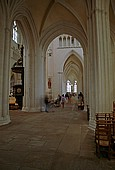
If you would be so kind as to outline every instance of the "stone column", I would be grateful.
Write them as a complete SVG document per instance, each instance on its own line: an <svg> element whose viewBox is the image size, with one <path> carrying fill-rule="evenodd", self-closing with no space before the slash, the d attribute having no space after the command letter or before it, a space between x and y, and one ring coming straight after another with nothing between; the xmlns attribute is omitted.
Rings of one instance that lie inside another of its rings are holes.
<svg viewBox="0 0 115 170"><path fill-rule="evenodd" d="M88 103L90 111L90 119L89 123L90 127L94 128L95 112L95 102L96 104L95 97L95 73L96 71L94 67L95 65L95 50L96 46L95 45L96 41L95 38L96 40L95 24L95 18L94 14L90 13L89 15L88 22L88 51L87 64L88 82L87 80L88 84L87 82L88 88ZM92 11L93 10L89 11L92 12Z"/></svg>
<svg viewBox="0 0 115 170"><path fill-rule="evenodd" d="M34 49L33 51L31 47L30 46L31 52L30 50L29 61L29 82L28 80L29 85L29 89L30 103L29 105L30 107L29 111L34 111L32 112L37 111L35 104L35 74L36 70L34 69L36 69L35 64L35 58Z"/></svg>
<svg viewBox="0 0 115 170"><path fill-rule="evenodd" d="M85 106L87 106L89 102L87 101L89 101L88 98L88 77L89 79L88 72L88 67L89 69L88 64L88 55L86 54L82 55L84 56L84 77L83 75L84 79L83 81L84 83L84 100L85 110L87 107Z"/></svg>
<svg viewBox="0 0 115 170"><path fill-rule="evenodd" d="M37 91L36 96L38 99L38 103L41 111L44 111L44 99L46 87L46 80L47 82L46 77L46 54L42 48L40 48L39 51L38 65L37 68L38 66L37 74L38 78L37 79L38 83L36 84L37 86Z"/></svg>
<svg viewBox="0 0 115 170"><path fill-rule="evenodd" d="M113 84L112 82L113 86L113 101L115 101L115 68L114 70L115 66L115 43L113 44L112 42L112 64L113 72L112 70L113 74L112 73L113 77L112 80L113 78Z"/></svg>
<svg viewBox="0 0 115 170"><path fill-rule="evenodd" d="M36 50L30 46L29 49L30 50L26 49L26 57L25 72L25 76L24 81L25 79L24 85L25 83L24 92L25 92L24 95L23 111L34 112L38 111L38 112L42 110L42 106L43 102L42 101L44 96L45 88L45 58L43 53L41 49L38 46L37 50Z"/></svg>
<svg viewBox="0 0 115 170"><path fill-rule="evenodd" d="M27 57L29 60L28 51L28 50L26 46L25 47L25 57L24 55L25 59L24 63L25 61L24 66L24 92L23 101L23 105L22 110L24 111L28 111L29 109L29 88L30 87L26 88L27 87L28 77L28 72L29 74L28 68L29 67L28 64L27 60L28 62Z"/></svg>
<svg viewBox="0 0 115 170"><path fill-rule="evenodd" d="M11 120L10 121L9 110L9 73L10 69L9 71L10 65L10 52L11 34L10 30L8 27L4 29L2 33L1 31L2 36L3 36L0 42L0 44L3 48L4 49L0 49L1 55L0 53L1 57L1 61L0 64L1 62L0 68L1 66L1 75L0 92L0 102L1 100L0 106L1 104L0 109L0 125L8 124ZM4 43L4 47L3 45Z"/></svg>
<svg viewBox="0 0 115 170"><path fill-rule="evenodd" d="M89 41L88 39L89 44L88 48L89 52L89 69L90 67L89 74L89 96L90 116L90 121L89 123L91 127L94 127L95 121L95 113L98 112L111 112L112 108L112 97L111 99L112 93L112 87L111 83L112 77L111 53L110 41L110 37L109 16L109 0L103 1L105 0L96 0L91 3L89 16L88 23L88 33Z"/></svg>
<svg viewBox="0 0 115 170"><path fill-rule="evenodd" d="M22 110L25 111L31 112L38 111L38 107L36 105L36 76L35 78L36 72L38 72L36 65L35 59L36 59L35 51L34 47L33 49L30 42L29 46L29 49L25 48L26 54L25 53L26 57L26 58L24 70L24 99L23 106Z"/></svg>
<svg viewBox="0 0 115 170"><path fill-rule="evenodd" d="M30 71L30 59L31 55L30 52L26 47L25 45L25 53L26 51L25 56L26 54L25 58L26 58L24 70L24 91L23 102L23 106L22 110L24 111L28 111L28 113L31 109L30 108L31 106L30 105L31 99L30 101L31 96L30 95L31 87L30 78L32 73Z"/></svg>

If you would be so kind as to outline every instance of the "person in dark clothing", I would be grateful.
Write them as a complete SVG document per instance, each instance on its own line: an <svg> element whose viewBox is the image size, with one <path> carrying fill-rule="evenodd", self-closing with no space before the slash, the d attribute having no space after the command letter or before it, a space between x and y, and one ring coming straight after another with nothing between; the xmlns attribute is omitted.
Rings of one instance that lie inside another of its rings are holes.
<svg viewBox="0 0 115 170"><path fill-rule="evenodd" d="M45 102L45 112L48 112L48 109L49 99L47 95L45 95L44 104Z"/></svg>
<svg viewBox="0 0 115 170"><path fill-rule="evenodd" d="M82 102L84 102L84 97L82 92L80 92L78 96L79 97L81 98Z"/></svg>
<svg viewBox="0 0 115 170"><path fill-rule="evenodd" d="M58 104L60 107L61 97L59 93L58 95L58 99L57 97Z"/></svg>
<svg viewBox="0 0 115 170"><path fill-rule="evenodd" d="M66 103L70 102L69 101L69 96L68 91L65 95Z"/></svg>
<svg viewBox="0 0 115 170"><path fill-rule="evenodd" d="M78 109L84 110L84 97L82 92L81 91L78 95L78 99L79 103L78 105Z"/></svg>

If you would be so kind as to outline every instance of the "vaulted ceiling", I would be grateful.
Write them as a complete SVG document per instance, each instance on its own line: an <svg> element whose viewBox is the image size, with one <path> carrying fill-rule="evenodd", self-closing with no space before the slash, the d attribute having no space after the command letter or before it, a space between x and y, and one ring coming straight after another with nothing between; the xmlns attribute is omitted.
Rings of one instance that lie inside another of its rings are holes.
<svg viewBox="0 0 115 170"><path fill-rule="evenodd" d="M52 25L53 25L57 23L68 22L68 23L77 25L83 32L86 32L87 20L86 7L86 3L85 5L84 0L46 0L25 0L25 5L29 10L31 13L35 23L37 29L39 33L39 34L46 29Z"/></svg>
<svg viewBox="0 0 115 170"><path fill-rule="evenodd" d="M44 45L47 39L48 40L48 44L46 46L57 36L61 33L71 34L73 36L77 38L82 45L83 49L87 43L87 28L88 10L88 5L95 2L89 0L24 0L24 5L28 10L29 11L35 25L36 31L38 35L39 38L40 36L42 40ZM115 2L114 0L110 0L110 21L111 31L111 35L115 42ZM45 35L47 34L48 36ZM44 39L42 38L45 37Z"/></svg>

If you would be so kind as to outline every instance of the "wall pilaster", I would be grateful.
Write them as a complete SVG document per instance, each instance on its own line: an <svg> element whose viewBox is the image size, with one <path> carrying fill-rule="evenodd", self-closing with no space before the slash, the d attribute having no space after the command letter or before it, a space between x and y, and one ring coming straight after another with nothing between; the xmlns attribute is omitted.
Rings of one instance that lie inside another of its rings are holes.
<svg viewBox="0 0 115 170"><path fill-rule="evenodd" d="M89 124L94 127L95 121L95 113L98 112L111 112L112 110L112 93L113 89L111 81L112 79L112 66L111 61L112 55L111 57L110 37L109 16L109 1L97 0L92 4L88 20L88 30L89 30L88 34L89 40L88 39L89 45L88 44L89 54L89 96L90 116L90 120Z"/></svg>

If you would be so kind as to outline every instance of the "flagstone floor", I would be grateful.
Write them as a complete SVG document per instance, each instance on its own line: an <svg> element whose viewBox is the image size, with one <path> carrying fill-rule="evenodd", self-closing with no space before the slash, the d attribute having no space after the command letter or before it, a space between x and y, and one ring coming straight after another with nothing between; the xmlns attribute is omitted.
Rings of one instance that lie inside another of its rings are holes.
<svg viewBox="0 0 115 170"><path fill-rule="evenodd" d="M71 106L67 104L63 110L61 107L53 108L47 113L46 112L34 113L33 112L29 113L18 110L10 111L11 120L10 124L4 126L0 126L0 170L103 170L115 170L115 159L111 159L110 161L106 158L97 158L95 151L94 132L88 128L87 113L84 111L72 111Z"/></svg>

